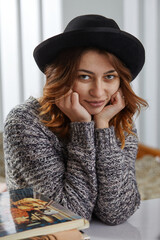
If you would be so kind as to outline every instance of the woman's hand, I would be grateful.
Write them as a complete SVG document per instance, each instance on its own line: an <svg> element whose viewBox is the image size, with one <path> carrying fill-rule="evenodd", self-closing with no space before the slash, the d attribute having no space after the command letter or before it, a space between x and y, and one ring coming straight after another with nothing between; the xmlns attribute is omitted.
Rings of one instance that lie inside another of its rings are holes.
<svg viewBox="0 0 160 240"><path fill-rule="evenodd" d="M59 109L73 122L90 122L91 120L91 116L88 112L79 102L79 97L78 93L74 92L71 90L69 90L69 91L65 96L58 100L57 100L56 104Z"/></svg>
<svg viewBox="0 0 160 240"><path fill-rule="evenodd" d="M121 89L120 89L114 94L113 94L110 100L110 105L108 105L99 113L95 115L94 114L94 119L96 126L96 128L108 128L109 126L109 121L118 113L125 107L125 102L123 94Z"/></svg>

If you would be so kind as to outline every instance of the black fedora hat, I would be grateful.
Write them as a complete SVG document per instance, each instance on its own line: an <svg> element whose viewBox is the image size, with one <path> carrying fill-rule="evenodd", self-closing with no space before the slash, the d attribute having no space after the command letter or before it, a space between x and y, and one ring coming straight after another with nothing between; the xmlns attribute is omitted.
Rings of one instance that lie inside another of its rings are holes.
<svg viewBox="0 0 160 240"><path fill-rule="evenodd" d="M141 42L137 38L130 34L124 31L122 31L114 20L98 15L83 15L75 18L69 22L63 33L52 37L44 41L38 45L35 49L33 54L36 62L41 71L44 72L47 65L53 62L57 55L62 51L69 48L80 47L94 47L102 49L114 54L116 56L129 68L132 75L132 80L136 77L141 70L144 64L145 58L145 53L144 48Z"/></svg>

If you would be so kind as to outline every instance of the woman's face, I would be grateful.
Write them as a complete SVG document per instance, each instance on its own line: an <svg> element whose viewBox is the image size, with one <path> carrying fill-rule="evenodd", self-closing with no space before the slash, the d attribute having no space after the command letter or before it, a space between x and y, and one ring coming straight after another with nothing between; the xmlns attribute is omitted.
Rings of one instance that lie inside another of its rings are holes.
<svg viewBox="0 0 160 240"><path fill-rule="evenodd" d="M77 72L77 77L75 80L72 90L79 94L79 100L81 105L92 115L98 114L110 101L112 95L119 89L120 83L120 79L116 71L109 61L107 55L106 55L95 50L89 50L84 52L80 60Z"/></svg>

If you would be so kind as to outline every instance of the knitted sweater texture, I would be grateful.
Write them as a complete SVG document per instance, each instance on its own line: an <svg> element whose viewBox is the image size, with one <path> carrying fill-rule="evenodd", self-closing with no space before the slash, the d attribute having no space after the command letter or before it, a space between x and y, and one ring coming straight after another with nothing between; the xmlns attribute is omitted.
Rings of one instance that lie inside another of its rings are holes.
<svg viewBox="0 0 160 240"><path fill-rule="evenodd" d="M78 214L90 220L93 213L105 223L113 225L121 223L129 218L133 214L140 204L140 198L135 177L135 161L137 153L137 139L136 135L130 135L126 136L126 143L123 151L120 147L120 143L115 134L114 127L103 129L96 129L93 121L88 123L75 122L70 124L70 137L65 141L60 139L43 124L41 123L38 110L40 106L38 102L35 98L31 97L25 103L16 107L9 113L5 122L4 131L4 148L7 184L9 189L15 189L30 186L66 207Z"/></svg>

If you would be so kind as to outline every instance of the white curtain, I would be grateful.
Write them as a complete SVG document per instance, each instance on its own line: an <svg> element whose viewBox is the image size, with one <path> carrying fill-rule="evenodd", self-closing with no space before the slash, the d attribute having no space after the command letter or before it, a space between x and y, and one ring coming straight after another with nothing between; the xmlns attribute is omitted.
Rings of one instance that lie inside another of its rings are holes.
<svg viewBox="0 0 160 240"><path fill-rule="evenodd" d="M9 111L16 105L23 102L31 95L38 97L41 95L44 82L43 74L39 70L34 61L33 56L33 51L36 45L38 45L42 40L52 36L61 32L61 1L59 0L9 0L0 0L0 101L0 129L2 132L4 120Z"/></svg>
<svg viewBox="0 0 160 240"><path fill-rule="evenodd" d="M160 114L160 110L159 105L160 101L159 99L160 83L158 75L158 70L160 66L160 58L158 58L160 51L159 43L160 37L160 27L159 29L160 19L159 13L160 11L160 0L129 0L124 0L124 29L132 33L139 38L140 38L144 45L146 52L146 61L143 70L137 79L133 82L133 86L135 90L135 92L147 100L149 104L147 111L142 112L137 122L138 130L139 130L140 140L148 145L155 147L160 147L160 130L159 126Z"/></svg>

